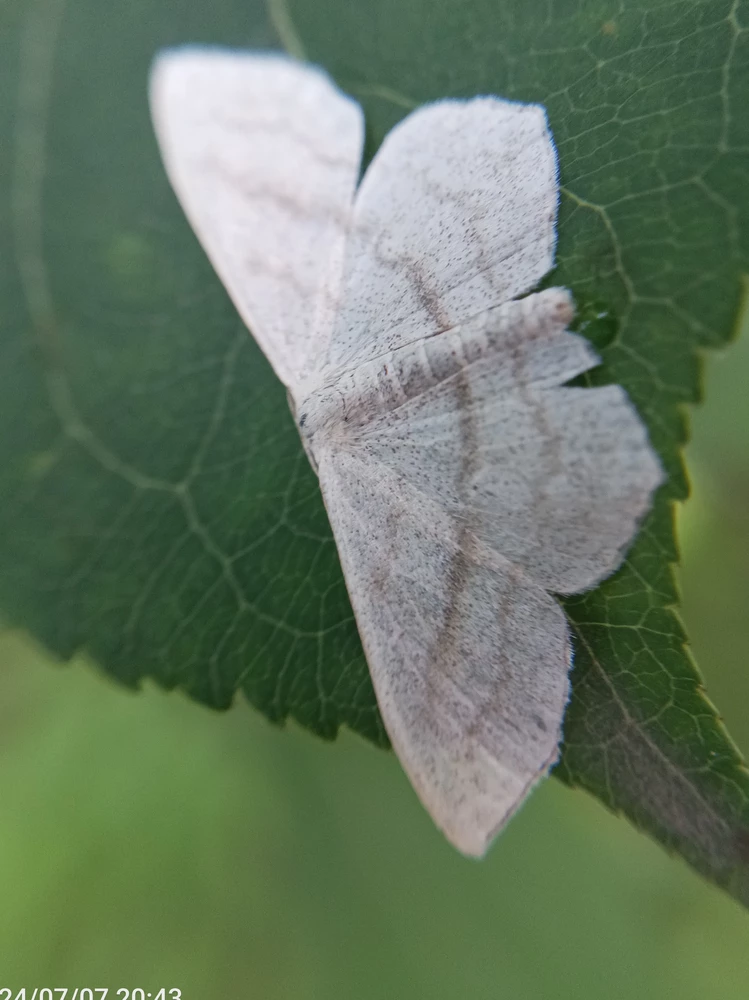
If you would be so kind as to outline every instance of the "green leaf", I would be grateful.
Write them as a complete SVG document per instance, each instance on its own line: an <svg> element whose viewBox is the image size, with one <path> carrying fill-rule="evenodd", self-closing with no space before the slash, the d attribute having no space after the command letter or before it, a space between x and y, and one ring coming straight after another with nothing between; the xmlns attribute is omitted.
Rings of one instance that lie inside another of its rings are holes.
<svg viewBox="0 0 749 1000"><path fill-rule="evenodd" d="M749 13L746 2L627 3L573 0L552 3L402 0L274 0L267 11L258 3L139 2L102 8L96 0L36 0L0 10L0 324L0 427L0 604L7 619L23 624L63 658L82 646L127 685L149 676L216 707L227 706L238 688L271 719L293 718L330 738L342 723L386 745L327 520L279 383L238 319L175 203L159 161L147 114L146 79L152 53L167 43L206 42L263 47L274 43L273 27L290 50L325 65L366 108L369 154L406 110L428 99L488 92L546 104L559 151L563 189L556 282L573 288L581 326L605 358L594 380L622 382L644 417L670 478L624 567L597 591L565 603L575 634L576 656L560 778L591 791L749 904L749 776L702 690L676 612L672 505L688 492L679 454L685 438L683 404L698 401L700 350L726 343L735 322L749 253Z"/></svg>

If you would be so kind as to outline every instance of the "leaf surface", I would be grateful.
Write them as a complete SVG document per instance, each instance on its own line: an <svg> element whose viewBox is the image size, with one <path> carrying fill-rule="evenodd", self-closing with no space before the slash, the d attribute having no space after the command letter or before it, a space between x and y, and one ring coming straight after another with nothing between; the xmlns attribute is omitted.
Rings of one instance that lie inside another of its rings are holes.
<svg viewBox="0 0 749 1000"><path fill-rule="evenodd" d="M327 738L343 723L383 746L386 742L325 513L287 407L284 391L230 305L174 200L158 157L146 106L146 76L153 53L164 45L198 41L266 48L281 39L290 51L325 65L366 110L369 155L408 109L430 99L487 92L546 105L559 151L563 189L556 283L570 286L578 303L580 328L605 359L591 380L622 382L644 418L670 478L621 571L593 593L564 602L575 633L576 659L559 776L598 795L743 901L749 903L749 777L704 693L675 610L673 504L688 493L679 452L687 435L683 405L699 400L700 351L727 343L736 321L749 254L749 14L747 2L629 3L622 8L600 0L528 3L331 0L201 4L186 0L160 8L145 2L109 7L105 18L95 0L35 0L0 11L0 335L0 604L7 619L23 624L63 658L84 646L106 670L128 685L149 676L215 707L226 707L238 689L274 721L290 716Z"/></svg>

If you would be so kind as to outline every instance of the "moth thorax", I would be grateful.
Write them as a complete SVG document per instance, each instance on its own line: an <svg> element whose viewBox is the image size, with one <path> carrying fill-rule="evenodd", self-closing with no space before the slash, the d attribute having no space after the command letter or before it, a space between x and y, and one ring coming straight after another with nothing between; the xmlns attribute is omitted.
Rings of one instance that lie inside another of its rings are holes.
<svg viewBox="0 0 749 1000"><path fill-rule="evenodd" d="M297 404L290 394L290 403L305 449L313 467L317 469L317 462L315 456L316 443L323 437L328 438L345 423L345 400L340 390L334 385L327 385L313 389Z"/></svg>

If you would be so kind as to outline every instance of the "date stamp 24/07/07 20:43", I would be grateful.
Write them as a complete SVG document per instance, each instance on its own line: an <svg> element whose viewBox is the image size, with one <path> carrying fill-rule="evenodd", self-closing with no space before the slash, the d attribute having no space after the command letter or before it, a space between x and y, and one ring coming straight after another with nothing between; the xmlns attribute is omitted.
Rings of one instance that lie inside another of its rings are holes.
<svg viewBox="0 0 749 1000"><path fill-rule="evenodd" d="M0 985L0 1000L182 1000L182 992L180 988L169 988L165 987L149 990L142 988L120 988L111 990L107 987L12 987Z"/></svg>

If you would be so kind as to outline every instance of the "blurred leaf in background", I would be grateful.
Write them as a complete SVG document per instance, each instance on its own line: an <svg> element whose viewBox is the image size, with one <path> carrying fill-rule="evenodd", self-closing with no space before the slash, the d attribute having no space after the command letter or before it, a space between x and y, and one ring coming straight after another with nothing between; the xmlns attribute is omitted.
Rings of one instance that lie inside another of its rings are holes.
<svg viewBox="0 0 749 1000"><path fill-rule="evenodd" d="M3 311L0 485L0 599L6 614L64 657L81 648L127 685L149 675L212 705L226 706L238 687L271 719L293 718L328 737L343 723L382 745L384 736L322 504L278 383L231 307L175 204L157 155L146 107L146 72L156 49L185 41L268 46L276 35L261 3L140 2L103 8L92 0L31 0L0 8L0 121L0 299ZM623 382L639 407L670 472L670 499L686 494L678 452L684 437L683 404L698 399L698 349L726 343L739 299L739 275L747 266L746 186L749 104L741 99L749 68L741 3L632 4L617 14L606 4L559 0L538 21L521 2L437 5L294 0L290 7L271 5L271 19L286 42L325 64L366 107L370 154L406 108L432 98L488 91L547 104L560 154L564 187L557 282L573 288L584 330L605 358L595 378ZM561 774L627 814L743 899L747 899L747 776L701 694L683 643L669 564L676 557L666 491L624 569L594 594L566 603L577 632L577 656ZM121 799L112 769L127 766L109 737L105 701L89 710L101 713L101 738L122 763L103 754L101 800L88 778L79 793L94 807L151 809L123 772ZM143 697L137 733L153 733L161 713L185 713L153 693ZM237 753L255 761L254 739L293 759L296 736L284 751L256 724ZM494 909L508 889L493 864L477 875ZM169 919L180 917L177 869L160 898ZM283 778L304 799L303 752ZM160 827L179 858L174 799ZM324 852L329 839L310 825L304 850ZM390 817L389 793L372 786L371 808ZM207 718L194 726L236 732L238 722ZM88 937L49 915L48 933ZM313 899L324 890L305 868L298 875ZM337 768L360 760L347 736ZM212 852L212 826L197 854L205 865ZM217 797L232 775L211 772ZM253 776L242 775L226 794L231 801ZM23 797L8 816L32 816ZM67 726L80 725L72 692ZM42 786L41 812L58 801ZM123 701L122 712L138 717L138 702ZM373 767L389 775L396 764L385 758ZM274 816L276 792L258 808ZM63 776L55 784L63 797L74 769ZM27 774L54 773L41 759ZM521 979L530 959L516 956ZM334 750L306 751L327 761ZM220 822L222 805L206 813ZM141 747L131 734L126 752Z"/></svg>

